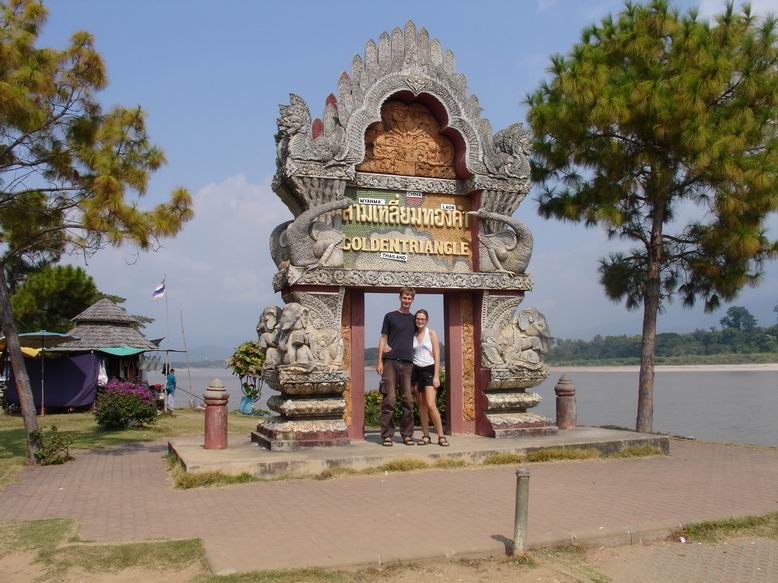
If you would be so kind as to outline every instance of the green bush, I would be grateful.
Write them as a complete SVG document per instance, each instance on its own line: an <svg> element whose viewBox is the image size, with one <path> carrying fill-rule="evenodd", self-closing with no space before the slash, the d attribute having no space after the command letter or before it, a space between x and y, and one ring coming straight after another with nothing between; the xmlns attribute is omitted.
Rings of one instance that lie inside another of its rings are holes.
<svg viewBox="0 0 778 583"><path fill-rule="evenodd" d="M365 425L369 427L375 427L380 426L380 422L381 406L383 398L380 391L374 390L365 393ZM441 385L437 392L436 399L436 403L442 419L445 424L446 406L446 381L445 372L441 370L440 377ZM399 425L402 415L402 403L399 393L397 389L395 399L394 418L395 424ZM418 425L420 422L418 404L414 398L414 424Z"/></svg>
<svg viewBox="0 0 778 583"><path fill-rule="evenodd" d="M156 422L158 412L154 398L147 387L130 383L111 381L99 394L96 403L94 412L98 426L107 430L118 430L131 428Z"/></svg>
<svg viewBox="0 0 778 583"><path fill-rule="evenodd" d="M60 433L55 425L51 425L48 432L44 427L32 433L31 436L32 441L36 443L37 448L34 454L35 459L42 465L56 465L63 464L73 458L69 454L69 447L73 441L73 437L67 433Z"/></svg>

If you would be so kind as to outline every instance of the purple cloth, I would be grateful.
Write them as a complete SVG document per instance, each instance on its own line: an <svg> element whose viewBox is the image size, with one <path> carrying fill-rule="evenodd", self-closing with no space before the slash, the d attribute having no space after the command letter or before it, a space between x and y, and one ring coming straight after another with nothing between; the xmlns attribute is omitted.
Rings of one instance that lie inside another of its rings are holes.
<svg viewBox="0 0 778 583"><path fill-rule="evenodd" d="M94 353L83 354L53 358L46 357L44 365L45 383L44 404L46 408L59 407L80 407L90 405L95 401L97 385L97 376L99 368L99 359ZM40 408L41 392L41 359L25 358L24 362L29 376L36 410ZM12 371L5 389L5 396L7 404L19 404L19 398L15 378Z"/></svg>

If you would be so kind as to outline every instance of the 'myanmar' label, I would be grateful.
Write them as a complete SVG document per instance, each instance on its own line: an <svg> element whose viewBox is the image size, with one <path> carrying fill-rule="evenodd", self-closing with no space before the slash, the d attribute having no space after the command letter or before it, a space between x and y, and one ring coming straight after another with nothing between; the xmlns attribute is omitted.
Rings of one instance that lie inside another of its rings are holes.
<svg viewBox="0 0 778 583"><path fill-rule="evenodd" d="M359 204L374 205L385 205L386 203L384 199L380 198L359 197Z"/></svg>
<svg viewBox="0 0 778 583"><path fill-rule="evenodd" d="M386 252L381 252L379 256L383 259L387 259L396 261L407 262L408 260L408 255L406 254Z"/></svg>

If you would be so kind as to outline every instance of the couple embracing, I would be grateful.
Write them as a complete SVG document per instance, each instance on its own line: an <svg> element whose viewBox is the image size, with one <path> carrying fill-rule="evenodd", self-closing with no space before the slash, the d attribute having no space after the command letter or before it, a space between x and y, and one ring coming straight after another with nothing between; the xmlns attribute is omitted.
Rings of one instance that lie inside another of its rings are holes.
<svg viewBox="0 0 778 583"><path fill-rule="evenodd" d="M414 314L409 310L415 298L415 290L403 287L400 291L400 309L385 314L378 349L376 372L382 377L380 388L383 398L381 410L381 434L384 446L392 446L395 429L393 414L395 403L396 388L399 384L402 403L402 416L400 424L400 433L405 445L427 445L431 443L428 427L430 417L438 436L438 444L443 447L450 445L443 434L441 418L436 405L436 392L439 387L440 357L439 341L436 333L428 327L429 315L423 308ZM413 393L418 401L423 438L418 442L414 440Z"/></svg>

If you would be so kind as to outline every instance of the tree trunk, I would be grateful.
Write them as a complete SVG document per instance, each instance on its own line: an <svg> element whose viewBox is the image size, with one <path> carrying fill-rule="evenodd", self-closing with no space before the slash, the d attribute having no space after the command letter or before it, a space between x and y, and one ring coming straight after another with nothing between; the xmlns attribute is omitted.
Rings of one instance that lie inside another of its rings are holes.
<svg viewBox="0 0 778 583"><path fill-rule="evenodd" d="M33 397L29 379L22 354L12 310L4 269L0 263L0 314L8 352L10 356L20 402L27 440L27 454L28 462L32 463L36 462L34 455L38 444L31 437L33 433L38 430L38 426Z"/></svg>
<svg viewBox="0 0 778 583"><path fill-rule="evenodd" d="M649 264L646 286L641 345L641 357L639 377L638 404L636 427L636 432L649 433L653 431L653 396L657 316L659 304L659 292L660 288L658 264Z"/></svg>
<svg viewBox="0 0 778 583"><path fill-rule="evenodd" d="M637 419L636 420L636 432L649 433L653 431L653 397L657 317L660 301L660 293L661 287L660 274L663 258L662 233L665 211L664 204L660 204L654 209L650 243L647 250L647 260L646 284L643 304L644 308L641 347L641 360L639 376Z"/></svg>

